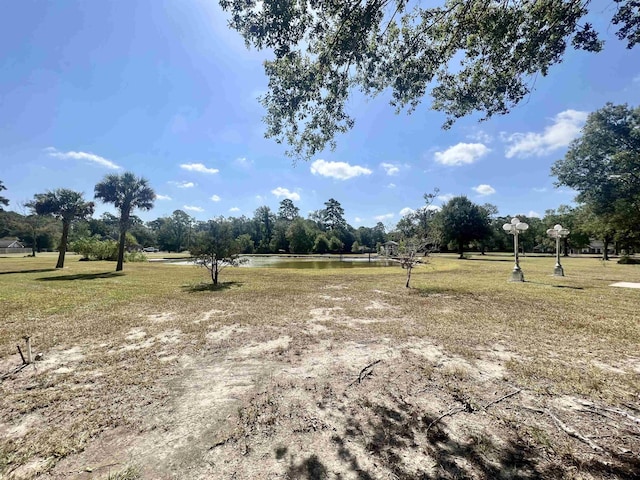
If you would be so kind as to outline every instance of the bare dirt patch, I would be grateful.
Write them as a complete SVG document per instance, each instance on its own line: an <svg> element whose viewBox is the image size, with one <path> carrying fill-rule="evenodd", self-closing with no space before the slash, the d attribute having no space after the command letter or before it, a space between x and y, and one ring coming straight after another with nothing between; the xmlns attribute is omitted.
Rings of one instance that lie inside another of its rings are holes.
<svg viewBox="0 0 640 480"><path fill-rule="evenodd" d="M38 337L45 360L0 381L0 474L3 478L94 479L121 478L176 479L259 478L342 479L508 479L634 479L640 469L640 390L635 291L609 288L607 279L587 293L537 284L487 286L487 276L474 277L465 271L457 277L424 278L424 289L404 289L403 278L388 274L330 272L297 276L290 273L238 271L231 288L187 292L177 284L166 284L164 292L148 300L121 302L129 290L121 289L118 300L96 312L87 308L85 316L32 314L29 318L47 318L47 322L30 323L15 313L9 320L15 328L43 328ZM5 373L16 364L15 346L4 343L0 366ZM483 262L465 262L461 268L470 269Z"/></svg>

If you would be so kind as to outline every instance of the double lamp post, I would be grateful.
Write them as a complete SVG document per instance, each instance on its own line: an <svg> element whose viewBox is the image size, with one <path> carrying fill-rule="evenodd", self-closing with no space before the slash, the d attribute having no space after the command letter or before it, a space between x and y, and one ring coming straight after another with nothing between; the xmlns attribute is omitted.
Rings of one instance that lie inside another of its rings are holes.
<svg viewBox="0 0 640 480"><path fill-rule="evenodd" d="M513 217L510 223L503 224L503 230L514 237L514 251L515 263L509 282L524 282L524 275L519 264L519 260L518 235L530 228L527 223L521 222L519 218ZM564 276L564 271L560 261L560 240L567 237L570 231L557 223L552 229L548 229L546 233L552 238L556 238L556 263L553 276Z"/></svg>

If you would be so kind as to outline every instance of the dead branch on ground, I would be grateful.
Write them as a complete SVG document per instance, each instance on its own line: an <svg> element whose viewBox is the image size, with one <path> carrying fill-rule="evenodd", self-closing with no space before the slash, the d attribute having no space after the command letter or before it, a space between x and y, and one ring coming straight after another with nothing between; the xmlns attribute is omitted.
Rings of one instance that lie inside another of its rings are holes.
<svg viewBox="0 0 640 480"><path fill-rule="evenodd" d="M355 384L356 383L360 384L366 377L372 375L373 369L372 367L382 362L382 360L377 360L373 362L364 367L360 372L357 379L352 382L348 385L349 387Z"/></svg>

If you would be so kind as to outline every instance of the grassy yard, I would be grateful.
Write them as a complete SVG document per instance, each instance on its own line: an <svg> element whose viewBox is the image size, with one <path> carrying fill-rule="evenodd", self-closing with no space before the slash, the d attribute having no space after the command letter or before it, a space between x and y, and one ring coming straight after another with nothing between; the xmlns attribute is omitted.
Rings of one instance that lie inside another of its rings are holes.
<svg viewBox="0 0 640 480"><path fill-rule="evenodd" d="M553 277L553 257L525 257L521 262L527 282L507 283L513 261L508 255L476 255L464 261L442 254L414 271L411 289L404 289L404 272L399 267L308 270L229 268L223 271L219 288L208 286L206 271L191 267L150 262L126 264L124 272L114 273L114 262L83 262L69 254L64 270L54 270L55 255L32 258L0 258L0 376L21 365L16 346L28 334L43 360L6 377L0 382L0 478L261 478L356 479L517 478L640 478L640 290L609 287L614 281L640 282L640 267L586 258L562 259L567 277Z"/></svg>

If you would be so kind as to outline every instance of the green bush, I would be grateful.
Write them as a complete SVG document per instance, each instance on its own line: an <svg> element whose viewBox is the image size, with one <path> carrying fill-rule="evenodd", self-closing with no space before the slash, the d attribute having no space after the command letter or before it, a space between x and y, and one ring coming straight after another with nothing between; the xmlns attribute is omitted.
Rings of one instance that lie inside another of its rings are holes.
<svg viewBox="0 0 640 480"><path fill-rule="evenodd" d="M619 259L617 263L622 264L630 264L634 265L636 264L640 264L640 259L627 256L624 256Z"/></svg>
<svg viewBox="0 0 640 480"><path fill-rule="evenodd" d="M124 261L127 262L145 262L147 261L147 257L144 253L135 251L133 252L126 252L124 257Z"/></svg>
<svg viewBox="0 0 640 480"><path fill-rule="evenodd" d="M116 261L117 259L118 245L114 240L100 240L96 237L84 237L73 242L69 245L69 249L82 255L84 260L103 260Z"/></svg>

